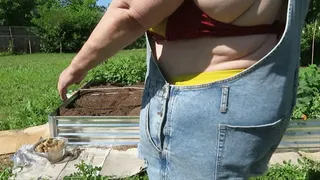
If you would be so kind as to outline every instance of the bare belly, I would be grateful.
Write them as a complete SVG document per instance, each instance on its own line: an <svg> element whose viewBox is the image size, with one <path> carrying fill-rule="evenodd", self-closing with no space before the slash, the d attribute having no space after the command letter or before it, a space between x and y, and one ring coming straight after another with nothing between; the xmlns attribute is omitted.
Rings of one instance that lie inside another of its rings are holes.
<svg viewBox="0 0 320 180"><path fill-rule="evenodd" d="M190 40L176 41L161 41L154 44L155 56L157 57L158 63L165 76L170 77L218 70L241 69L245 69L249 67L265 56L277 43L277 36L274 34L265 34L263 35L257 35L234 37L209 37ZM233 19L225 19L225 21L232 21L232 24L243 25L253 25L267 23L271 23L281 17L274 16L274 12L269 15L269 19L263 16L260 23L257 20L260 16L257 11L252 10L251 8L258 8L261 12L261 8L254 3L239 16ZM283 12L284 7L280 8L280 5L277 12ZM265 3L264 9L271 5ZM275 1L279 2L279 0L266 0L264 1ZM208 14L209 9L203 9ZM197 0L201 7L201 0ZM207 2L209 0L203 0L205 5ZM212 17L223 22L224 19L219 19ZM248 17L247 21L241 17ZM254 23L249 18L254 19ZM276 6L271 3L272 7ZM211 3L215 1L210 0ZM251 12L252 15L247 14ZM215 16L215 14L211 15L211 16Z"/></svg>

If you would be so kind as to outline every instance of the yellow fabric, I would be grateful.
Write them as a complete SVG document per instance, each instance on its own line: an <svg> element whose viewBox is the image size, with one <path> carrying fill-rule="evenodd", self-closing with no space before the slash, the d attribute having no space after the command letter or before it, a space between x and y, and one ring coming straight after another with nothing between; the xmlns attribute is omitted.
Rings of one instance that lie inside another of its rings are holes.
<svg viewBox="0 0 320 180"><path fill-rule="evenodd" d="M155 26L149 29L149 31L150 31L157 34L162 36L165 37L166 37L166 32L167 18L162 21L162 22Z"/></svg>
<svg viewBox="0 0 320 180"><path fill-rule="evenodd" d="M232 77L233 76L243 71L245 69L235 69L233 70L225 70L219 71L205 72L198 74L193 74L178 76L171 78L171 83L175 85L196 85L208 83L217 81Z"/></svg>

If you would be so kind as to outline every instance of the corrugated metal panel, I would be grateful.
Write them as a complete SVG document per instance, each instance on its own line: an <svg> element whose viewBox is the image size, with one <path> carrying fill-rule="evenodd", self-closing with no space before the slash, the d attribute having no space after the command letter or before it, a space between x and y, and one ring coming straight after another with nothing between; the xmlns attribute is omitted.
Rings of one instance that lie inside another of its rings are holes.
<svg viewBox="0 0 320 180"><path fill-rule="evenodd" d="M278 148L279 149L312 149L319 148L320 150L320 120L310 120L304 121L298 120L295 120L291 121L289 126Z"/></svg>
<svg viewBox="0 0 320 180"><path fill-rule="evenodd" d="M52 116L50 121L55 121L49 124L55 124L55 127L51 135L54 136L60 136L68 138L71 145L95 145L99 146L104 145L134 145L138 144L139 140L139 117L109 117L103 116L99 117L85 116L63 117L65 116Z"/></svg>
<svg viewBox="0 0 320 180"><path fill-rule="evenodd" d="M139 117L113 117L99 116L101 117L83 116L68 117L58 116L51 116L51 124L55 124L55 128L52 132L52 136L62 136L68 138L71 144L78 145L128 145L134 145L139 143ZM300 121L291 121L289 126L279 146L279 149L313 148L320 148L320 120L309 120L304 122Z"/></svg>

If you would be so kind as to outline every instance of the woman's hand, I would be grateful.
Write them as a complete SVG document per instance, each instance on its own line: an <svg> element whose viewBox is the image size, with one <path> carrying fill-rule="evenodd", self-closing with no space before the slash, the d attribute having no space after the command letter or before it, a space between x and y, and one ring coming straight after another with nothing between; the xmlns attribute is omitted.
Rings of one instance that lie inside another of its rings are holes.
<svg viewBox="0 0 320 180"><path fill-rule="evenodd" d="M113 0L102 18L92 33L87 41L73 60L70 66L61 73L58 84L58 90L60 95L63 100L67 99L66 95L68 87L73 84L78 83L84 78L89 70L95 67L111 57L118 52L133 42L147 31L151 27L159 23L171 14L181 5L184 0L127 0Z"/></svg>
<svg viewBox="0 0 320 180"><path fill-rule="evenodd" d="M76 70L70 66L66 68L60 75L58 83L58 91L60 96L63 101L67 100L67 95L66 97L68 87L74 84L78 84L79 83L84 79L87 74L87 71L80 70Z"/></svg>

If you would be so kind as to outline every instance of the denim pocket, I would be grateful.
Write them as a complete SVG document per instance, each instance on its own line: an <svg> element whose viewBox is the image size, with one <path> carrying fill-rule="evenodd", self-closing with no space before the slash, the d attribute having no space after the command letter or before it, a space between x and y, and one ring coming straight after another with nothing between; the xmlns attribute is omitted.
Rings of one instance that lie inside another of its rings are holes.
<svg viewBox="0 0 320 180"><path fill-rule="evenodd" d="M145 124L144 129L145 135L147 139L155 149L159 152L161 152L160 148L157 146L155 142L151 136L150 129L150 119L149 115L150 107L150 103L149 103L146 108L146 113Z"/></svg>
<svg viewBox="0 0 320 180"><path fill-rule="evenodd" d="M272 152L282 139L284 126L283 125L286 118L282 118L272 123L252 126L237 126L224 124L220 124L219 127L217 155L216 173L216 179L246 179L250 176L251 172L252 166L257 165L257 162L263 159ZM260 167L264 165L259 164ZM268 161L264 162L268 164Z"/></svg>

